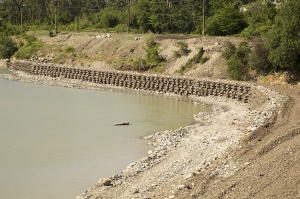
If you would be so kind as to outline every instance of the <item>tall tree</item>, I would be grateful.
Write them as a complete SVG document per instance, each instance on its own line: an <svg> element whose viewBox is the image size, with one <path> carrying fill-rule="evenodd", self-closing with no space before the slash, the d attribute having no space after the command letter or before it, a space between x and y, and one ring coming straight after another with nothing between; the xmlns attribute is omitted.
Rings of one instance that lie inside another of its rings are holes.
<svg viewBox="0 0 300 199"><path fill-rule="evenodd" d="M268 40L267 43L270 53L268 58L275 68L275 69L294 70L300 70L300 25L299 27L300 21L300 0L284 0L280 6L279 12L275 19L275 23L267 36Z"/></svg>

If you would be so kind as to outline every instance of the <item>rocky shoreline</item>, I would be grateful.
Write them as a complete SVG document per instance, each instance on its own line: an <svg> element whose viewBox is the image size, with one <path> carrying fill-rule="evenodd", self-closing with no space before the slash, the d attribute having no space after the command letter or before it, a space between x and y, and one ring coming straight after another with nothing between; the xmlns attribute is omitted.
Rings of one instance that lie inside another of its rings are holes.
<svg viewBox="0 0 300 199"><path fill-rule="evenodd" d="M261 100L261 103L254 104L247 104L223 97L211 96L202 97L190 96L188 97L197 103L210 104L213 110L213 113L200 113L194 116L196 124L170 131L159 132L144 138L155 148L148 152L148 156L129 165L122 173L100 179L101 180L85 192L78 196L77 199L90 198L174 198L180 198L180 193L189 189L193 189L194 183L189 181L196 175L202 175L205 173L216 176L229 176L241 168L251 163L247 162L237 162L233 160L229 150L237 147L239 148L244 147L238 142L242 137L250 133L256 129L264 125L267 120L270 119L280 106L285 97L272 90L262 86L258 86L254 84L244 83L246 85L254 87L262 93L267 96L267 100ZM0 74L1 77L16 81L26 82L82 89L93 89L100 90L115 89L124 90L124 88L120 88L75 80L60 78L54 78L43 76L34 76L15 70L13 74ZM181 97L166 92L165 97L174 97L179 98Z"/></svg>

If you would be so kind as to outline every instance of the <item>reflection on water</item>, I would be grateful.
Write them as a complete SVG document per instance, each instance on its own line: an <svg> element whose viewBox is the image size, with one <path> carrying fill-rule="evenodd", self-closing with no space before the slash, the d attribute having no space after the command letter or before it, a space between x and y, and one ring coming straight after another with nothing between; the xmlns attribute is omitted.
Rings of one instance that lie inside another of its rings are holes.
<svg viewBox="0 0 300 199"><path fill-rule="evenodd" d="M209 111L209 109L192 103L161 98L145 94L141 95L134 92L115 92L71 89L16 82L0 79L0 189L1 197L8 199L20 198L24 199L41 198L45 199L62 198L74 198L96 182L99 178L119 173L128 165L145 156L150 148L140 137L159 131L185 126L193 122L189 117L201 111ZM119 122L130 122L130 126L112 126Z"/></svg>

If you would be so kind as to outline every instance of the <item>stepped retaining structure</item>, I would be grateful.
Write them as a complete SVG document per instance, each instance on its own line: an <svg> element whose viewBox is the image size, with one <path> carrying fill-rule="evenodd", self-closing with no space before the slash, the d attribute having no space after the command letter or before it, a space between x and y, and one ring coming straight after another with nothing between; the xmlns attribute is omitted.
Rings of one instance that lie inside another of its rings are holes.
<svg viewBox="0 0 300 199"><path fill-rule="evenodd" d="M147 74L120 71L91 69L71 67L68 67L60 65L49 64L26 61L15 61L10 64L14 70L18 70L23 71L32 75L38 75L49 76L55 78L63 78L74 79L101 84L106 84L114 86L140 90L161 92L162 93L171 93L186 96L192 95L197 96L223 96L247 103L251 100L251 91L254 89L248 85L244 85L233 82L227 83L227 82L203 80L195 78L190 78L179 76L171 76Z"/></svg>

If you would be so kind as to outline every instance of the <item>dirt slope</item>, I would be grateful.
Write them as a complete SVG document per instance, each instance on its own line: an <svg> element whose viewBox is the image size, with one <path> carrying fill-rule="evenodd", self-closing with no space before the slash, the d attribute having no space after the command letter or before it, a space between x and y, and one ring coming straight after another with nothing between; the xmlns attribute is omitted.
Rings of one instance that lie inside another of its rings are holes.
<svg viewBox="0 0 300 199"><path fill-rule="evenodd" d="M105 68L114 68L126 63L127 62L145 56L145 41L148 35L142 35L113 33L109 34L109 37L104 38L100 36L107 36L107 33L77 33L63 32L54 37L50 37L45 33L36 36L45 43L45 47L36 54L32 59L50 62L56 62L71 65L80 65ZM196 65L185 74L188 76L196 76L216 78L227 78L228 76L226 70L225 60L221 57L222 46L223 42L230 41L235 44L237 44L244 39L240 38L218 37L173 36L155 35L156 40L160 46L159 50L160 54L166 58L165 71L166 74L179 74L175 72L180 69L189 59L196 55L201 47L203 47L205 51L204 55L210 59L205 63ZM178 41L183 41L187 43L190 50L190 54L177 59L174 55L174 51L179 50ZM64 49L68 47L75 48L75 52L71 53L63 53ZM34 32L28 34L35 34Z"/></svg>

